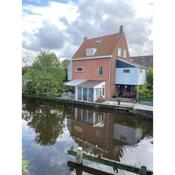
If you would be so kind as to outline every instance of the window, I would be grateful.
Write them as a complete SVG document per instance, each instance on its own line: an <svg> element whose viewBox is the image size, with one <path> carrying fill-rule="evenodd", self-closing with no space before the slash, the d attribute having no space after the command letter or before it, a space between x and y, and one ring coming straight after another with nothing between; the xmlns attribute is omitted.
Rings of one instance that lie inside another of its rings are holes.
<svg viewBox="0 0 175 175"><path fill-rule="evenodd" d="M118 56L121 57L122 57L122 48L118 48Z"/></svg>
<svg viewBox="0 0 175 175"><path fill-rule="evenodd" d="M104 88L102 88L102 94L104 97Z"/></svg>
<svg viewBox="0 0 175 175"><path fill-rule="evenodd" d="M140 69L140 73L142 73L142 69Z"/></svg>
<svg viewBox="0 0 175 175"><path fill-rule="evenodd" d="M101 75L103 74L103 68L104 67L100 66L98 68L98 74Z"/></svg>
<svg viewBox="0 0 175 175"><path fill-rule="evenodd" d="M123 58L127 58L127 50L123 49Z"/></svg>
<svg viewBox="0 0 175 175"><path fill-rule="evenodd" d="M75 72L83 72L84 70L84 68L82 67L76 67L75 70Z"/></svg>
<svg viewBox="0 0 175 175"><path fill-rule="evenodd" d="M95 55L96 51L96 48L89 48L87 49L86 50L86 56L91 56Z"/></svg>
<svg viewBox="0 0 175 175"><path fill-rule="evenodd" d="M130 73L130 70L128 69L123 69L123 73Z"/></svg>
<svg viewBox="0 0 175 175"><path fill-rule="evenodd" d="M118 48L118 56L120 57L127 58L127 50L126 49Z"/></svg>
<svg viewBox="0 0 175 175"><path fill-rule="evenodd" d="M82 88L80 87L78 87L78 100L82 100Z"/></svg>
<svg viewBox="0 0 175 175"><path fill-rule="evenodd" d="M97 44L101 43L101 39L98 39L94 42Z"/></svg>
<svg viewBox="0 0 175 175"><path fill-rule="evenodd" d="M103 88L96 88L96 98L102 97L103 95Z"/></svg>

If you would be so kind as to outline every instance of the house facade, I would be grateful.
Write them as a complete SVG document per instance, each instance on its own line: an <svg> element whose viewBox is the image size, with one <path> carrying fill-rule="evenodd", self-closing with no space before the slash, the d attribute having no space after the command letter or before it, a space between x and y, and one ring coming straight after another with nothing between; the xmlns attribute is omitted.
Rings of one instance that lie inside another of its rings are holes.
<svg viewBox="0 0 175 175"><path fill-rule="evenodd" d="M126 96L130 97L134 96L134 88L135 86L144 84L145 80L145 68L132 62L130 59L129 51L127 41L125 35L123 31L123 26L120 26L119 33L112 34L89 39L85 36L84 40L72 58L71 65L71 69L69 69L72 79L68 82L64 84L74 88L75 99L78 100L93 102L101 98L108 100L116 96Z"/></svg>

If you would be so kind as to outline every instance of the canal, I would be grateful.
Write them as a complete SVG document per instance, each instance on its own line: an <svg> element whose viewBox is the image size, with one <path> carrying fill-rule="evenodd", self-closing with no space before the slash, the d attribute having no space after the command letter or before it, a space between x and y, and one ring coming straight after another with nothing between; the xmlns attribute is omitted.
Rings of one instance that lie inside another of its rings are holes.
<svg viewBox="0 0 175 175"><path fill-rule="evenodd" d="M75 149L80 146L82 147L85 152L89 153L128 164L140 166L145 164L151 171L153 168L153 154L153 124L151 120L141 119L131 114L120 112L111 113L91 110L87 109L71 107L72 106L64 106L54 103L49 103L33 100L27 100L23 100L22 121L22 145L25 150L25 154L23 155L23 159L30 159L31 161L29 168L30 175L72 175L76 174L75 171L70 170L67 166L67 160L75 160L75 158L68 155L67 150L72 147ZM88 161L84 161L85 164L92 167L109 172L114 173L113 168ZM130 174L123 171L119 171L119 174Z"/></svg>

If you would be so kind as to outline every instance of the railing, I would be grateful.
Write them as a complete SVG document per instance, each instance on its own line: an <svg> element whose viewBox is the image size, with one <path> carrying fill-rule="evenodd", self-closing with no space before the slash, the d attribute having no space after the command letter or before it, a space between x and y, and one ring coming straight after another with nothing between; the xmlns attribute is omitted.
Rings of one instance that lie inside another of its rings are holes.
<svg viewBox="0 0 175 175"><path fill-rule="evenodd" d="M133 173L143 175L151 175L154 173L150 170L147 170L147 168L145 166L137 167L125 164L123 164L119 162L104 158L99 157L84 153L83 153L82 149L81 151L79 150L76 151L72 150L68 150L68 154L76 157L76 163L82 165L83 163L83 159L85 159L95 162L99 163L113 167L114 171L118 171L118 169L127 171Z"/></svg>

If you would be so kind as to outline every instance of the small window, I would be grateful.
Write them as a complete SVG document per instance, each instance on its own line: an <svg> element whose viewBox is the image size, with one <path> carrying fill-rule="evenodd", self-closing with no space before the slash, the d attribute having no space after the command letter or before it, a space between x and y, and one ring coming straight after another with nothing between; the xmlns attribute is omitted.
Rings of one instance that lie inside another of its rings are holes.
<svg viewBox="0 0 175 175"><path fill-rule="evenodd" d="M124 68L123 73L130 73L130 70L129 69L125 69Z"/></svg>
<svg viewBox="0 0 175 175"><path fill-rule="evenodd" d="M101 43L101 39L98 39L94 42L97 44Z"/></svg>
<svg viewBox="0 0 175 175"><path fill-rule="evenodd" d="M142 69L140 69L140 73L142 73Z"/></svg>
<svg viewBox="0 0 175 175"><path fill-rule="evenodd" d="M122 48L118 48L118 56L121 57L122 57Z"/></svg>
<svg viewBox="0 0 175 175"><path fill-rule="evenodd" d="M101 75L103 74L103 68L104 67L100 66L98 68L98 74Z"/></svg>
<svg viewBox="0 0 175 175"><path fill-rule="evenodd" d="M83 72L84 70L84 68L82 67L76 67L75 70L77 72Z"/></svg>
<svg viewBox="0 0 175 175"><path fill-rule="evenodd" d="M123 58L127 58L127 50L123 49Z"/></svg>

